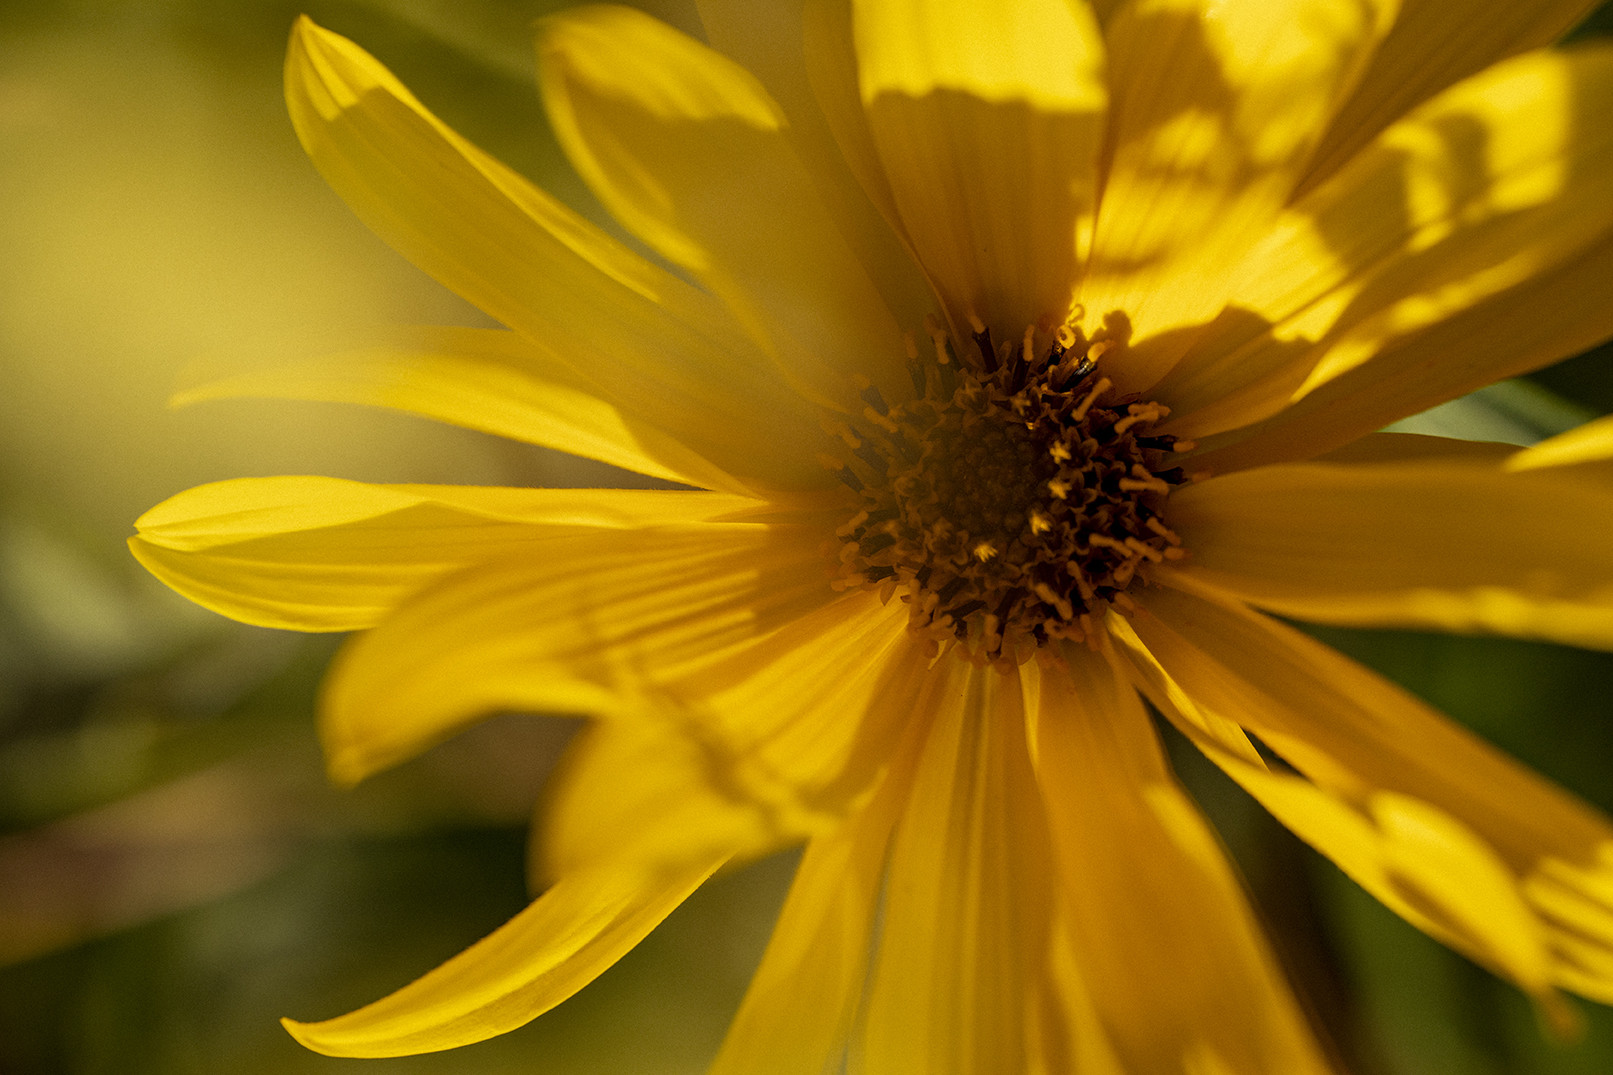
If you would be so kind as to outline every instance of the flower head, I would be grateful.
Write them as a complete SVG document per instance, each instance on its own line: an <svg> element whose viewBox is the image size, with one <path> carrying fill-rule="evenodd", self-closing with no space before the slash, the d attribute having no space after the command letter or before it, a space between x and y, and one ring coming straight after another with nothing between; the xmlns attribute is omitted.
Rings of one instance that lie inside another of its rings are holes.
<svg viewBox="0 0 1613 1075"><path fill-rule="evenodd" d="M692 487L653 491L377 486L317 478L251 479L192 489L142 517L134 552L181 593L244 621L309 630L361 629L329 676L322 723L334 776L352 782L423 749L497 707L587 713L539 834L547 890L511 923L421 980L354 1014L290 1029L319 1051L373 1057L455 1046L518 1026L585 986L723 865L802 841L807 847L772 942L718 1059L716 1071L982 1072L1313 1072L1329 1070L1208 827L1168 772L1144 699L1287 825L1402 916L1517 983L1561 1019L1560 989L1613 1001L1613 826L1378 677L1273 618L1486 631L1613 649L1613 500L1605 425L1527 450L1374 432L1389 422L1613 335L1613 49L1527 50L1560 34L1587 5L1304 0L1013 0L809 0L804 4L702 3L712 48L624 7L581 7L540 24L541 89L561 145L602 202L669 270L613 239L453 133L357 45L301 20L287 62L287 97L301 141L330 182L385 239L506 327L422 330L355 352L217 383L191 396L272 394L382 404L563 450Z"/></svg>

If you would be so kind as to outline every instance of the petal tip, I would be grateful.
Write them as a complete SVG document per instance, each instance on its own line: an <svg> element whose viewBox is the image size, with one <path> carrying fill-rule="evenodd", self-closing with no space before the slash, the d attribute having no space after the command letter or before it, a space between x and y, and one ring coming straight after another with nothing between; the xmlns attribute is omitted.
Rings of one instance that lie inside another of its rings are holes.
<svg viewBox="0 0 1613 1075"><path fill-rule="evenodd" d="M346 790L354 788L377 768L362 759L354 752L349 750L332 751L327 746L326 776L328 780L337 787Z"/></svg>

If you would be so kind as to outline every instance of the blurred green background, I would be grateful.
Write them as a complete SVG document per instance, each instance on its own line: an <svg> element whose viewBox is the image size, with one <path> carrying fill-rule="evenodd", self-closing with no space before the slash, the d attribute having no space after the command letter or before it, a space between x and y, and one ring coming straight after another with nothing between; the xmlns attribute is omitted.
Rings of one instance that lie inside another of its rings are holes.
<svg viewBox="0 0 1613 1075"><path fill-rule="evenodd" d="M280 67L286 33L299 11L363 43L456 128L597 218L600 212L559 156L533 90L528 24L560 3L518 0L0 0L0 1075L195 1075L277 1073L697 1073L712 1053L759 954L794 863L787 855L711 883L634 953L574 1000L520 1032L445 1055L349 1062L307 1054L278 1028L277 1017L324 1018L380 996L491 930L524 905L525 824L568 722L505 716L349 793L325 786L311 715L319 676L334 641L236 626L191 607L145 577L122 548L132 519L160 499L200 482L244 475L317 472L367 480L580 484L599 478L560 457L397 415L337 405L224 403L171 412L164 401L192 366L260 361L395 323L471 323L480 317L373 238L324 186L297 146L280 101ZM1519 994L1394 919L1173 741L1178 764L1237 856L1291 971L1338 1050L1360 1075L1613 1072L1613 1012L1586 1004L1587 1032L1578 1042L1550 1041ZM1540 645L1416 634L1319 631L1601 807L1613 811L1613 656ZM1525 442L1613 409L1613 350L1605 347L1522 382L1501 386L1424 417L1420 429ZM687 30L698 26L687 2L641 4ZM1583 32L1613 31L1610 5Z"/></svg>

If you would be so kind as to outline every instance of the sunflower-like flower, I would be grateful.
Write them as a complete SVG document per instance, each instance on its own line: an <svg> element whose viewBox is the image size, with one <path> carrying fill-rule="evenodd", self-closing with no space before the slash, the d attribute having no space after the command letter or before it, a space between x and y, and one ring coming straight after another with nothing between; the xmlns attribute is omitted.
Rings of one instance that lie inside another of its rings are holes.
<svg viewBox="0 0 1613 1075"><path fill-rule="evenodd" d="M154 573L198 602L243 621L304 630L359 630L330 671L321 725L334 777L355 782L502 708L591 715L556 777L535 844L543 894L506 926L413 984L353 1014L289 1028L320 1052L369 1057L452 1047L517 1027L584 987L722 867L803 841L806 848L771 942L715 1065L718 1072L1300 1074L1329 1070L1211 831L1169 772L1145 699L1278 818L1401 916L1524 988L1552 1018L1569 1019L1560 990L1613 1001L1613 826L1387 682L1276 619L1481 631L1613 649L1613 437L1599 424L1528 450L1374 431L1489 382L1537 368L1613 334L1613 49L1546 49L1589 5L1462 0L817 0L775 4L706 0L707 46L631 9L582 7L540 24L541 91L560 143L600 201L658 260L611 236L452 132L357 45L301 20L286 64L287 101L301 142L330 183L388 242L505 327L424 329L371 348L233 378L190 396L272 395L381 404L594 459L689 488L625 490L379 486L305 476L232 481L188 491L142 517L133 550Z"/></svg>

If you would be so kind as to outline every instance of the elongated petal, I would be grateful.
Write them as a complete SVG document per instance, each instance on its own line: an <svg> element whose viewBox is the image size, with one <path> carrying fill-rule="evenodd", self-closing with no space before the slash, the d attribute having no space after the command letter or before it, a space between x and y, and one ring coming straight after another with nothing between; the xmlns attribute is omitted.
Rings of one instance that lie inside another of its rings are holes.
<svg viewBox="0 0 1613 1075"><path fill-rule="evenodd" d="M1219 473L1275 461L1303 459L1331 452L1369 432L1502 379L1534 370L1593 347L1613 333L1613 234L1568 263L1385 347L1374 359L1343 374L1263 422L1225 435L1195 459L1199 465ZM1519 317L1518 310L1535 311L1537 316Z"/></svg>
<svg viewBox="0 0 1613 1075"><path fill-rule="evenodd" d="M1111 85L1110 164L1080 300L1094 319L1122 310L1139 342L1160 333L1208 322L1225 303L1236 275L1229 271L1279 214L1324 126L1386 31L1393 4L1319 0L1226 4L1187 0L1140 0L1121 9L1107 27ZM1116 370L1125 388L1147 389L1181 353L1181 343L1159 343L1131 355L1131 368Z"/></svg>
<svg viewBox="0 0 1613 1075"><path fill-rule="evenodd" d="M889 766L871 800L838 827L815 837L808 847L767 949L709 1075L746 1075L763 1070L772 1075L816 1075L841 1069L874 948L891 832L908 796L918 743L954 678L945 665L920 673L923 681L912 705L902 711L911 732L892 753Z"/></svg>
<svg viewBox="0 0 1613 1075"><path fill-rule="evenodd" d="M351 42L302 18L294 31L286 65L286 97L298 136L321 173L362 219L410 260L506 325L537 342L581 376L599 398L673 436L687 430L690 415L746 426L754 438L770 434L786 444L812 439L815 427L809 412L741 331L719 302L633 252L453 132L419 103L385 68Z"/></svg>
<svg viewBox="0 0 1613 1075"><path fill-rule="evenodd" d="M768 471L785 481L810 451L798 449L794 460L777 459L753 429L701 415L703 428L681 428L682 441L598 397L586 382L537 345L510 331L461 328L427 328L408 332L399 342L291 362L209 381L176 395L176 406L227 398L286 398L383 406L612 464L642 474L709 488L743 488L741 481L686 445L692 441L745 475Z"/></svg>
<svg viewBox="0 0 1613 1075"><path fill-rule="evenodd" d="M1257 468L1201 483L1172 496L1170 522L1191 554L1183 573L1264 608L1301 619L1342 624L1427 627L1452 631L1486 631L1613 650L1613 487L1552 472L1512 473L1484 464L1434 461L1368 466L1311 463Z"/></svg>
<svg viewBox="0 0 1613 1075"><path fill-rule="evenodd" d="M745 855L761 854L839 823L853 797L861 794L888 760L895 730L910 712L925 664L921 646L905 632L906 607L881 605L873 594L858 593L739 648L710 668L665 684L662 704L624 719L599 722L572 746L539 813L544 878L563 876L600 859L684 857L697 845L730 847Z"/></svg>
<svg viewBox="0 0 1613 1075"><path fill-rule="evenodd" d="M870 143L864 162L850 159L836 135L848 115L826 116L827 108L855 113L855 123L865 123L856 91L849 26L838 44L844 52L844 91L825 100L818 88L825 81L824 52L833 45L824 40L826 7L845 7L848 0L774 0L761 4L746 0L697 0L709 43L758 77L786 115L785 135L804 166L826 208L839 223L839 231L868 271L900 326L914 331L934 309L935 300L924 275L892 224L896 220L882 176L868 182L879 170Z"/></svg>
<svg viewBox="0 0 1613 1075"><path fill-rule="evenodd" d="M560 534L599 528L622 529L693 523L755 507L755 501L722 494L615 490L566 490L369 484L322 477L277 477L216 482L178 494L142 515L129 545L137 558L159 578L199 604L248 623L299 630L351 630L372 626L403 600L439 578L484 560L517 556Z"/></svg>
<svg viewBox="0 0 1613 1075"><path fill-rule="evenodd" d="M1071 649L1067 666L1042 669L1037 771L1063 876L1076 959L1103 1025L1126 1071L1167 1075L1223 1070L1248 1075L1295 1075L1330 1072L1257 926L1242 890L1210 828L1171 776L1141 701L1103 657Z"/></svg>
<svg viewBox="0 0 1613 1075"><path fill-rule="evenodd" d="M783 114L759 83L735 63L641 12L614 6L578 8L542 22L538 46L542 89L552 123L571 160L611 211L658 252L692 272L725 301L757 342L779 361L781 370L814 397L831 406L851 407L856 398L853 380L859 373L893 389L904 379L902 335L875 285L845 241L783 133Z"/></svg>
<svg viewBox="0 0 1613 1075"><path fill-rule="evenodd" d="M1500 468L1520 451L1515 444L1485 441L1472 441L1432 435L1391 432L1382 432L1367 435L1320 458L1319 462L1345 464L1381 464L1423 462L1463 463Z"/></svg>
<svg viewBox="0 0 1613 1075"><path fill-rule="evenodd" d="M1506 469L1518 471L1587 464L1600 464L1605 473L1607 463L1613 459L1613 416L1604 416L1519 451L1506 461Z"/></svg>
<svg viewBox="0 0 1613 1075"><path fill-rule="evenodd" d="M1307 441L1319 452L1489 382L1527 371L1613 331L1607 264L1613 257L1613 199L1608 196L1613 153L1613 48L1588 48L1523 56L1452 88L1389 129L1343 171L1298 203L1247 263L1250 273L1232 299L1253 316L1185 359L1158 391L1176 410L1171 429L1200 438L1290 409L1253 437ZM1294 450L1274 444L1246 448L1276 459Z"/></svg>
<svg viewBox="0 0 1613 1075"><path fill-rule="evenodd" d="M1519 983L1562 1019L1553 984L1605 1001L1613 997L1613 829L1603 817L1519 766L1388 681L1280 623L1224 599L1161 587L1147 593L1143 612L1117 630L1154 701L1170 716L1197 707L1240 722L1301 775L1254 769L1194 734L1195 720L1180 723L1210 754L1289 826L1406 919Z"/></svg>
<svg viewBox="0 0 1613 1075"><path fill-rule="evenodd" d="M921 1071L938 1075L983 1075L1026 1070L1028 1013L1036 1009L1047 964L1052 884L1046 824L1027 747L1024 706L1017 681L990 670L978 671L958 662L949 704L937 714L919 761L908 806L897 828L890 859L880 945L864 1013L864 1063L868 1071Z"/></svg>
<svg viewBox="0 0 1613 1075"><path fill-rule="evenodd" d="M697 527L615 531L555 537L516 557L490 561L445 579L392 613L375 629L353 640L337 658L325 687L321 727L332 777L349 783L403 759L498 708L561 713L613 713L665 704L659 690L670 679L720 655L723 648L767 633L834 600L817 545L823 529L706 523Z"/></svg>
<svg viewBox="0 0 1613 1075"><path fill-rule="evenodd" d="M842 1057L868 963L892 816L891 804L883 801L860 813L843 831L816 837L808 847L762 963L729 1030L710 1075L747 1075L760 1071L785 1075L817 1075L832 1070Z"/></svg>
<svg viewBox="0 0 1613 1075"><path fill-rule="evenodd" d="M282 1022L298 1041L319 1053L346 1057L388 1057L448 1049L486 1039L519 1027L573 995L623 956L691 894L725 860L718 854L655 871L640 867L605 867L565 878L499 930L403 989L352 1013L319 1023Z"/></svg>
<svg viewBox="0 0 1613 1075"><path fill-rule="evenodd" d="M1529 4L1508 0L1401 0L1393 29L1382 43L1358 86L1335 117L1307 170L1304 186L1309 187L1331 175L1389 124L1444 89L1502 60L1548 44L1560 38L1596 6L1596 0L1538 0Z"/></svg>
<svg viewBox="0 0 1613 1075"><path fill-rule="evenodd" d="M1106 101L1101 38L1090 10L1064 0L1019 0L1004 3L955 0L857 0L852 4L860 92L872 136L907 234L961 327L971 314L1014 333L1027 324L1062 322L1070 306L1077 268L1077 225L1090 221L1097 186L1096 165Z"/></svg>
<svg viewBox="0 0 1613 1075"><path fill-rule="evenodd" d="M853 0L803 0L803 50L809 84L842 158L860 186L910 252L911 243L899 213L864 111L858 76L854 28Z"/></svg>

